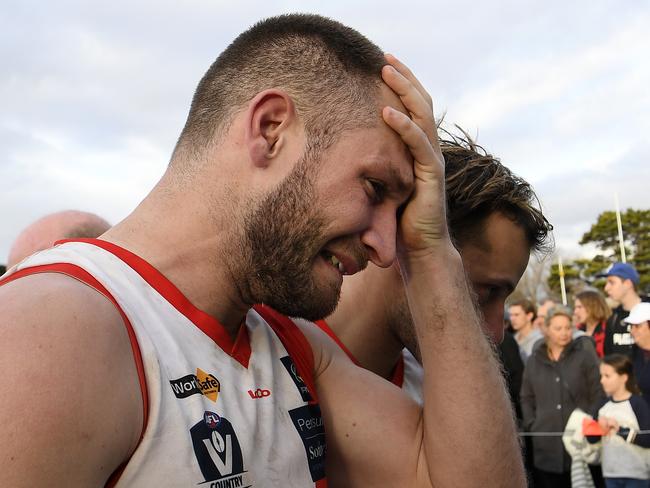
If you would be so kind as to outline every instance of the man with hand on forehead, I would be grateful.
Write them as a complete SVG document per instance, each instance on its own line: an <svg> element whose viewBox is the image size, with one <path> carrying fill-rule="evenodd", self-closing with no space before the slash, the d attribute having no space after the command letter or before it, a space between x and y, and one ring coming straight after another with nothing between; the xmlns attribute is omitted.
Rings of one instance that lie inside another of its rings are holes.
<svg viewBox="0 0 650 488"><path fill-rule="evenodd" d="M439 397L436 406L442 419L455 418L457 422L440 426L442 431L454 436L458 452L474 449L483 423L489 424L495 412L495 404L476 404L476 400L486 400L480 395L473 399L473 392L480 392L474 379L475 371L466 368L463 363L472 362L473 366L480 366L478 357L474 358L464 350L464 343L487 335L493 343L500 343L504 336L504 306L506 298L514 290L526 267L531 252L546 252L551 246L549 240L552 227L541 211L538 199L530 185L512 172L470 139L461 129L463 136L450 135L440 142L445 164L446 203L450 234L460 253L464 267L476 297L476 305L482 317L482 327L452 317L444 326L455 329L454 341L434 343L432 350L421 353L398 263L386 269L373 266L344 280L341 301L333 315L316 323L331 336L355 363L400 387L420 404L424 402L422 354L431 353ZM473 466L460 456L453 465L458 473L467 468L467 476L471 479ZM440 448L444 447L447 437L440 435ZM515 400L518 405L518 389Z"/></svg>
<svg viewBox="0 0 650 488"><path fill-rule="evenodd" d="M467 419L457 418L438 394L434 347L459 344L453 321L479 328L459 255L449 237L445 213L443 161L437 141L431 100L408 69L355 31L329 19L311 15L287 15L264 20L239 36L218 58L199 83L186 124L164 176L133 213L98 239L68 242L23 261L0 284L0 365L9 394L0 397L1 486L187 486L325 486L325 452L334 487L522 486L524 481L514 426L498 368L487 340L480 333L464 339L459 366L478 386L470 396L466 390L454 395L461 404L473 400ZM280 313L315 320L331 313L336 306L344 274L356 273L369 263L387 267L398 257L424 367L424 409L388 382L355 366L321 330L308 323L297 326ZM463 470L456 461L464 443L455 438L454 426L470 421L482 441L463 453ZM33 411L39 397L47 400L37 421L26 421L24 412ZM489 422L476 422L487 409L494 409Z"/></svg>
<svg viewBox="0 0 650 488"><path fill-rule="evenodd" d="M463 358L462 348L467 336L485 334L495 343L501 343L504 333L504 303L517 284L526 268L531 252L547 252L552 227L541 211L536 195L528 183L513 173L469 138L450 135L449 139L440 141L445 161L445 173L447 212L450 234L461 255L464 267L476 297L476 304L482 315L482 328L471 328L470 324L453 320L449 325L459 331L458 342L450 347L436 346L436 358L443 369ZM340 303L333 315L316 323L335 339L355 362L402 387L421 403L422 369L413 357L420 359L421 355L398 263L386 269L370 266L363 272L345 279ZM462 385L473 388L472 378L465 378L461 367L445 380L438 379L441 391L445 391L443 381L449 381L449 389L457 390ZM492 415L492 409L487 409L486 416Z"/></svg>

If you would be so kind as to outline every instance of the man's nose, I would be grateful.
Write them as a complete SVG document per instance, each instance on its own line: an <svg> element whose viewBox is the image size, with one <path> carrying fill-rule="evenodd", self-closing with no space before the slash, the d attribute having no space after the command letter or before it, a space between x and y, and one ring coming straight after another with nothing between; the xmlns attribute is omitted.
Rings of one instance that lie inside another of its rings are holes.
<svg viewBox="0 0 650 488"><path fill-rule="evenodd" d="M376 265L383 268L389 267L393 263L396 253L396 238L397 220L395 211L391 212L389 208L381 209L377 208L371 222L371 224L361 237L362 242L369 252L369 259Z"/></svg>

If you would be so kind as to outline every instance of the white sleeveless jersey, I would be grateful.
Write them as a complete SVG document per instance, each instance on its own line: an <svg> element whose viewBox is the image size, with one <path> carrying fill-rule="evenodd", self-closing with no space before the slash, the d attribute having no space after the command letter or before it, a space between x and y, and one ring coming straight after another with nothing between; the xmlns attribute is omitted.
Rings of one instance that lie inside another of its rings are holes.
<svg viewBox="0 0 650 488"><path fill-rule="evenodd" d="M85 239L65 242L31 257L9 271L0 284L37 272L62 272L88 284L109 298L120 309L130 336L142 387L145 419L141 441L130 459L109 481L108 485L122 487L182 487L203 486L211 488L251 487L325 487L325 440L323 424L313 385L313 356L305 338L292 322L266 307L258 307L247 314L246 321L234 343L216 320L193 306L176 287L145 261L130 252L104 241Z"/></svg>
<svg viewBox="0 0 650 488"><path fill-rule="evenodd" d="M422 392L423 384L423 369L415 357L405 348L404 348L389 380L394 384L402 389L421 406L423 405L423 396ZM314 323L329 336L350 359L357 366L362 367L352 353L338 337L325 320L319 320Z"/></svg>
<svg viewBox="0 0 650 488"><path fill-rule="evenodd" d="M423 368L417 360L407 349L403 349L402 355L404 366L404 371L402 384L400 385L407 394L422 406L423 404Z"/></svg>

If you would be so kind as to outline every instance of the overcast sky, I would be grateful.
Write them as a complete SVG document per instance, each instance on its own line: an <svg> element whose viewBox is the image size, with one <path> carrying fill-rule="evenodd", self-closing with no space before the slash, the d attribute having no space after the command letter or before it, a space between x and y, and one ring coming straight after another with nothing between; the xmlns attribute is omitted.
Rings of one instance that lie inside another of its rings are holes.
<svg viewBox="0 0 650 488"><path fill-rule="evenodd" d="M0 262L5 262L11 243L20 230L43 214L65 209L94 211L114 223L125 217L144 196L162 174L185 118L196 83L213 60L239 33L261 18L285 12L307 11L327 15L356 28L387 51L396 54L414 70L434 98L437 116L446 113L445 120L462 126L501 161L534 185L554 226L559 250L568 257L589 251L576 244L600 212L614 207L614 191L619 193L622 208L649 208L650 158L650 4L646 1L462 1L392 2L224 1L210 0L104 2L4 0L0 22L0 180L4 188L0 194Z"/></svg>

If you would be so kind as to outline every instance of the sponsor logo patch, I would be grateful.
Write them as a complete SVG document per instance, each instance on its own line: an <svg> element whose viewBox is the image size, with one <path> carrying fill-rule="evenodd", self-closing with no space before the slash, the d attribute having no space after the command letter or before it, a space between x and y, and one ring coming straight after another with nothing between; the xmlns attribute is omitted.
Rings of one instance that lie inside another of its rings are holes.
<svg viewBox="0 0 650 488"><path fill-rule="evenodd" d="M248 472L244 471L242 451L236 435L232 426L228 420L211 411L205 411L202 419L190 429L191 438L195 455L204 480L198 483L214 488L248 488L253 486Z"/></svg>
<svg viewBox="0 0 650 488"><path fill-rule="evenodd" d="M254 391L249 389L248 392L249 396L253 399L258 399L262 398L269 397L271 394L270 390L266 389L259 389L259 388L255 390Z"/></svg>
<svg viewBox="0 0 650 488"><path fill-rule="evenodd" d="M325 462L326 450L325 433L320 409L318 405L306 405L289 411L290 416L294 425L304 444L308 465L312 480L315 482L325 477Z"/></svg>
<svg viewBox="0 0 650 488"><path fill-rule="evenodd" d="M294 362L288 355L284 357L280 358L280 360L289 373L291 377L299 391L303 401L308 402L312 401L312 397L307 386L303 380L300 376L298 372Z"/></svg>
<svg viewBox="0 0 650 488"><path fill-rule="evenodd" d="M192 374L170 381L171 388L174 394L177 398L186 398L195 394L199 394L203 395L212 401L216 403L220 389L220 382L211 374L205 372L197 367L196 375Z"/></svg>

